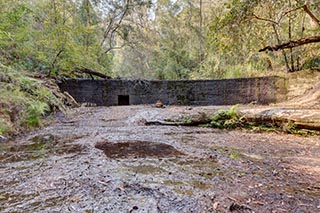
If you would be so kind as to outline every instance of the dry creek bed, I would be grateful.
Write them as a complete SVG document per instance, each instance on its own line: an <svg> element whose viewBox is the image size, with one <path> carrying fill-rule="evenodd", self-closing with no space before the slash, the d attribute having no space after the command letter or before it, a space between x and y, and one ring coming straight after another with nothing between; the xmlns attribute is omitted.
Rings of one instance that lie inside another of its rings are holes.
<svg viewBox="0 0 320 213"><path fill-rule="evenodd" d="M53 124L12 141L0 143L0 212L7 212L178 212L320 212L320 136L306 137L277 133L258 133L246 131L229 131L198 127L164 126L146 126L144 121L161 119L189 112L195 109L183 107L168 107L164 109L153 108L149 106L125 106L121 107L78 108L69 119L59 116Z"/></svg>

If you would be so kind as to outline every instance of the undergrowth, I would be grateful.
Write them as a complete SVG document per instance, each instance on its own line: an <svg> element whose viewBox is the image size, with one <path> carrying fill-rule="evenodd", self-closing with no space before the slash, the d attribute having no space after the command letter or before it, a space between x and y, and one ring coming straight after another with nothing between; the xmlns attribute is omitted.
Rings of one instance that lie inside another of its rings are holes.
<svg viewBox="0 0 320 213"><path fill-rule="evenodd" d="M217 114L212 117L211 116L211 121L209 125L211 127L223 129L232 129L236 128L241 127L244 125L245 121L243 117L238 113L237 113L236 109L238 108L238 105L234 105L236 106L232 106L229 110L219 110Z"/></svg>
<svg viewBox="0 0 320 213"><path fill-rule="evenodd" d="M42 117L51 111L55 109L59 101L52 93L50 90L45 87L44 83L40 80L29 77L24 73L0 64L0 134L12 134L24 129L31 129L42 125Z"/></svg>

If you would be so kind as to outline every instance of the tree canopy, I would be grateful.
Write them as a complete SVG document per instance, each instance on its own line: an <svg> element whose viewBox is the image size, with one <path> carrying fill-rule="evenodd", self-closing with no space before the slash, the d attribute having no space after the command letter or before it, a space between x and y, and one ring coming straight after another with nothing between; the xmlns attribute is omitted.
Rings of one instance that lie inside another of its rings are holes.
<svg viewBox="0 0 320 213"><path fill-rule="evenodd" d="M262 1L258 0L207 0L122 0L118 1L106 0L0 0L0 62L5 65L34 72L38 72L53 76L82 77L83 73L77 72L77 68L81 67L101 72L108 76L126 78L169 79L199 79L236 77L262 75L270 70L283 71L293 71L320 66L319 50L320 8L319 0Z"/></svg>

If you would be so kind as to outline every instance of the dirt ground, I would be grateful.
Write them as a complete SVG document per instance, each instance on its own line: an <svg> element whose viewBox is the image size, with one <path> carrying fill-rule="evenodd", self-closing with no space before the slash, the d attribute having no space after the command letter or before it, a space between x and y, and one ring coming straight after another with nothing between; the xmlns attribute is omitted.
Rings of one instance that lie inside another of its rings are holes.
<svg viewBox="0 0 320 213"><path fill-rule="evenodd" d="M240 130L230 131L199 127L165 126L145 126L145 121L162 119L185 114L202 108L170 107L162 109L145 106L124 106L115 107L78 108L69 119L59 114L56 122L44 128L18 138L13 141L0 143L0 212L7 212L140 212L316 212L320 212L320 136L305 137L281 133L255 132ZM214 106L208 110L218 110Z"/></svg>

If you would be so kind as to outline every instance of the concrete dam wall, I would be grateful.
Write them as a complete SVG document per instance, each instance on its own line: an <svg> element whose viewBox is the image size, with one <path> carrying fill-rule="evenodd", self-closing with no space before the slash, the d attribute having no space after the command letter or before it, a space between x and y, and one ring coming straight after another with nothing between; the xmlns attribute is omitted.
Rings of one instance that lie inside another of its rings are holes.
<svg viewBox="0 0 320 213"><path fill-rule="evenodd" d="M260 77L256 78L244 78L234 79L212 80L181 80L163 81L129 80L109 80L101 79L97 80L87 79L67 79L60 82L59 84L61 91L66 91L80 103L92 103L98 106L125 105L153 104L160 100L167 105L226 105L255 103L260 104L266 104L284 101L287 93L286 84L286 79L279 77Z"/></svg>

